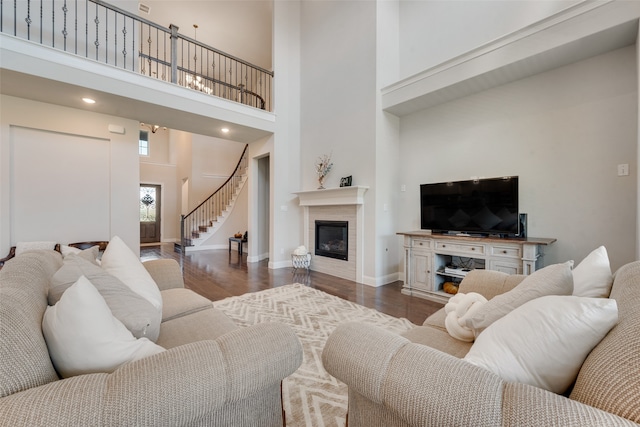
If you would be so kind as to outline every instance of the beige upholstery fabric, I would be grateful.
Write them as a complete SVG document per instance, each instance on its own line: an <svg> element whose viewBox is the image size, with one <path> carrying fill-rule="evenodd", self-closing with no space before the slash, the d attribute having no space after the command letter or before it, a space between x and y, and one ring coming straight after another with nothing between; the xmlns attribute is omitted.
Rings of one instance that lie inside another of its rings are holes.
<svg viewBox="0 0 640 427"><path fill-rule="evenodd" d="M323 362L327 371L349 386L348 426L353 427L378 426L392 427L493 426L545 426L593 427L639 425L632 422L640 419L640 269L640 260L621 268L615 276L611 297L617 299L620 321L591 353L582 367L570 399L524 384L506 383L494 374L431 347L436 347L455 354L448 346L449 337L444 328L444 315L440 310L426 320L423 325L407 332L401 337L365 324L348 324L338 327L331 335L323 352ZM523 277L487 271L473 271L463 281L459 289L464 292L480 292L488 298L513 288Z"/></svg>
<svg viewBox="0 0 640 427"><path fill-rule="evenodd" d="M443 352L461 359L467 354L473 343L471 342L465 342L454 338L445 330L429 326L421 326L412 329L402 334L402 336L415 343L426 345Z"/></svg>
<svg viewBox="0 0 640 427"><path fill-rule="evenodd" d="M162 315L162 321L164 322L200 311L212 307L212 302L196 293L184 288L175 288L162 291L161 292L163 300Z"/></svg>
<svg viewBox="0 0 640 427"><path fill-rule="evenodd" d="M57 380L58 377L51 362L41 328L43 314L47 306L47 296L48 280L62 264L62 256L59 252L42 250L26 252L8 261L0 271L0 398Z"/></svg>
<svg viewBox="0 0 640 427"><path fill-rule="evenodd" d="M240 329L221 312L210 307L169 320L165 333L161 324L161 337L169 349L162 353L121 366L111 374L91 374L60 380L52 366L41 329L42 316L47 306L47 289L49 279L62 264L61 254L53 251L25 253L8 261L0 271L0 425L33 427L80 426L186 426L281 427L283 423L280 385L283 379L294 372L302 362L301 344L290 327L273 322ZM147 264L150 270L164 278L160 281L165 289L183 288L183 284L178 264L174 261ZM164 298L188 298L185 291L165 293ZM189 307L189 303L171 302L172 307ZM167 278L178 278L174 283Z"/></svg>
<svg viewBox="0 0 640 427"><path fill-rule="evenodd" d="M514 383L505 383L504 399L503 426L519 426L532 425L549 427L620 426L636 426L638 425L628 420L580 403L562 396L547 392L543 390L529 385Z"/></svg>
<svg viewBox="0 0 640 427"><path fill-rule="evenodd" d="M179 264L174 259L160 259L156 260L144 261L143 264L161 291L173 288L184 288L184 283Z"/></svg>
<svg viewBox="0 0 640 427"><path fill-rule="evenodd" d="M374 423L369 425L402 426L406 425L417 426L499 426L502 401L501 381L497 376L454 357L423 345L413 343L391 332L364 324L348 323L339 326L329 338L323 352L323 364L329 373L348 384L351 396L360 395L355 405L365 406L369 411L374 403L392 413L386 417L385 424ZM368 416L364 422L350 412L349 425L363 426L372 421ZM371 401L371 405L365 404L364 399ZM382 408L375 413L380 416Z"/></svg>
<svg viewBox="0 0 640 427"><path fill-rule="evenodd" d="M469 272L459 285L459 292L464 293L475 292L480 294L489 300L496 296L507 292L513 289L524 280L527 276L523 275L510 275L502 272L490 270L481 270L477 269Z"/></svg>
<svg viewBox="0 0 640 427"><path fill-rule="evenodd" d="M640 423L640 272L640 262L635 262L624 266L616 273L610 297L617 301L619 322L590 354L583 364L570 398L606 411L615 413Z"/></svg>
<svg viewBox="0 0 640 427"><path fill-rule="evenodd" d="M203 340L214 339L238 328L236 324L224 314L217 310L211 309L197 311L188 316L176 317L169 321L161 323L160 335L156 343L165 348L171 348L197 341Z"/></svg>

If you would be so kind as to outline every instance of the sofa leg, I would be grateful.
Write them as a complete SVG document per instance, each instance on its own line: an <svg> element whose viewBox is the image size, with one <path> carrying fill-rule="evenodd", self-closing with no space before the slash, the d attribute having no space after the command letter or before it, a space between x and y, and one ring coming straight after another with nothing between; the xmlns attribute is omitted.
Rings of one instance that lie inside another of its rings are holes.
<svg viewBox="0 0 640 427"><path fill-rule="evenodd" d="M284 407L283 390L283 382L282 380L280 385L281 391L281 401L282 419L283 427L286 427L286 415Z"/></svg>

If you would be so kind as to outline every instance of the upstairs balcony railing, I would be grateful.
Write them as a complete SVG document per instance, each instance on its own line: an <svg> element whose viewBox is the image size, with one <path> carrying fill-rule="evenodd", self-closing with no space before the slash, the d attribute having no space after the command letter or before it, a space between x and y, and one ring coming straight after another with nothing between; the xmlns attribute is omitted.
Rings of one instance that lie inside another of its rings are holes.
<svg viewBox="0 0 640 427"><path fill-rule="evenodd" d="M272 112L272 86L273 72L247 62L179 33L176 26L164 27L122 9L99 0L0 0L0 32L15 36L91 59L103 63L183 86L206 94L223 98Z"/></svg>

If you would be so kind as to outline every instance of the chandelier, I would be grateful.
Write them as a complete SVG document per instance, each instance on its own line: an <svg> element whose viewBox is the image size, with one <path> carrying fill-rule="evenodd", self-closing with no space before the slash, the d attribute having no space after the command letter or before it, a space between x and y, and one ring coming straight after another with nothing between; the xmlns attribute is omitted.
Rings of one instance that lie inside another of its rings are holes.
<svg viewBox="0 0 640 427"><path fill-rule="evenodd" d="M206 93L211 96L213 90L204 83L202 77L195 73L193 74L186 74L185 79L186 87ZM193 23L194 31L194 40L197 41L197 33L198 25ZM197 52L193 56L194 62L194 70L198 69L197 68ZM193 48L197 50L197 45Z"/></svg>

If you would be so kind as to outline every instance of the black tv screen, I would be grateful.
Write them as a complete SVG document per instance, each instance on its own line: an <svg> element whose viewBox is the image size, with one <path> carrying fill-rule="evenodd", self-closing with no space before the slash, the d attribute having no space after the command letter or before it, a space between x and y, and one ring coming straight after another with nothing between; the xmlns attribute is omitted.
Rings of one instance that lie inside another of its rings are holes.
<svg viewBox="0 0 640 427"><path fill-rule="evenodd" d="M517 236L519 232L518 187L518 177L494 178L441 183L425 184L420 185L421 215L421 228L435 232L445 232L475 234L501 234Z"/></svg>

